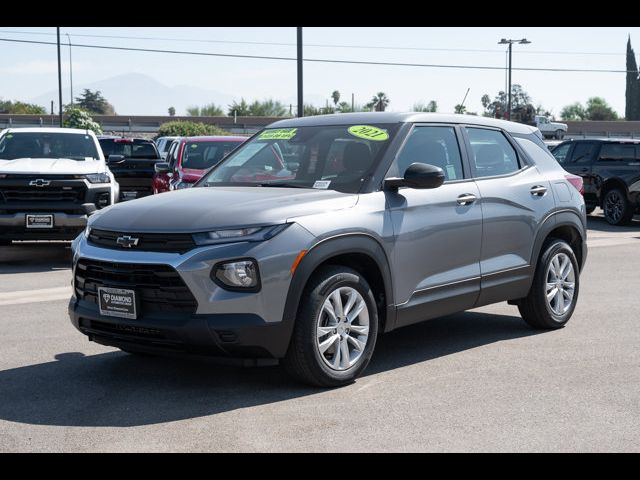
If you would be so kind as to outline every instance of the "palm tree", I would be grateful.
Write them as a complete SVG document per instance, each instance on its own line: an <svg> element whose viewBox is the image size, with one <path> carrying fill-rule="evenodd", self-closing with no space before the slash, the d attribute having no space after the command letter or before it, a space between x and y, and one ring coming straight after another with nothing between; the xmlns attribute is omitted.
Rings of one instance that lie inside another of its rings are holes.
<svg viewBox="0 0 640 480"><path fill-rule="evenodd" d="M333 101L335 106L337 107L340 99L340 92L337 90L335 90L331 95Z"/></svg>
<svg viewBox="0 0 640 480"><path fill-rule="evenodd" d="M368 105L370 105L377 111L383 112L388 105L389 105L390 101L384 92L378 92L372 99Z"/></svg>

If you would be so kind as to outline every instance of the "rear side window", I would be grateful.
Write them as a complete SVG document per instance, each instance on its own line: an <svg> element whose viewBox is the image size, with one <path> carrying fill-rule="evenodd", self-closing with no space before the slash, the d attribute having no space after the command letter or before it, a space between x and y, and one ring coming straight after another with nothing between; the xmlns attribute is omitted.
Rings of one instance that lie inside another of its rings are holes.
<svg viewBox="0 0 640 480"><path fill-rule="evenodd" d="M389 172L391 176L403 176L408 166L414 163L425 163L440 167L444 172L446 181L460 180L464 178L460 151L454 128L445 126L418 126L413 129L402 150L398 155Z"/></svg>
<svg viewBox="0 0 640 480"><path fill-rule="evenodd" d="M492 130L473 127L466 127L466 129L472 152L472 158L475 169L476 177L485 177L509 174L520 170L520 165L516 151L506 138L503 133L497 130Z"/></svg>
<svg viewBox="0 0 640 480"><path fill-rule="evenodd" d="M635 160L636 156L636 149L635 145L631 144L603 143L601 149L598 159L598 161L626 161Z"/></svg>

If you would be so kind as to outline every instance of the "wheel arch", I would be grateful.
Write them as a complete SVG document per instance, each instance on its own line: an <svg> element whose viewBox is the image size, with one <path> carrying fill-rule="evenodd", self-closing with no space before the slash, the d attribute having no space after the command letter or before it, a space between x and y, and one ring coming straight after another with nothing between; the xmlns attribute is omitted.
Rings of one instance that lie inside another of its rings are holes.
<svg viewBox="0 0 640 480"><path fill-rule="evenodd" d="M607 192L615 188L619 188L628 199L629 195L628 185L620 178L614 177L606 180L602 185L600 190L600 194L598 200L598 206L603 207L604 198Z"/></svg>
<svg viewBox="0 0 640 480"><path fill-rule="evenodd" d="M324 239L313 246L302 258L296 269L290 284L284 308L283 321L292 330L304 290L311 276L321 267L327 265L342 265L353 269L364 275L373 290L378 306L380 321L380 332L387 331L392 328L395 323L395 310L393 296L391 271L386 253L380 243L371 235L360 233L354 233Z"/></svg>
<svg viewBox="0 0 640 480"><path fill-rule="evenodd" d="M587 251L586 244L586 228L583 223L580 215L575 210L563 210L554 213L545 220L539 229L535 240L530 265L535 268L543 246L549 238L558 238L564 240L570 245L576 256L580 269L582 269L586 260Z"/></svg>

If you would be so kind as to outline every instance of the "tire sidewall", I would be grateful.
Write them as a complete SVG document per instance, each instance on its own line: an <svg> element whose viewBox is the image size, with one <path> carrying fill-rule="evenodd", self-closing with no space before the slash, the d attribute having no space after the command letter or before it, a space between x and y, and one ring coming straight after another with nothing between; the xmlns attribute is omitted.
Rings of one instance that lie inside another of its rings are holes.
<svg viewBox="0 0 640 480"><path fill-rule="evenodd" d="M540 271L540 275L537 288L541 289L541 297L544 304L544 309L548 316L548 320L555 326L562 326L568 322L572 315L576 307L579 294L580 278L578 264L573 251L567 243L561 240L556 240L550 244L541 258ZM546 300L547 270L552 259L559 253L565 253L571 261L574 270L575 280L574 294L571 306L567 312L560 316L554 313Z"/></svg>
<svg viewBox="0 0 640 480"><path fill-rule="evenodd" d="M306 340L313 345L311 352L314 358L312 364L319 372L323 376L340 383L352 381L366 368L372 356L375 346L378 327L378 318L377 309L373 295L369 286L361 275L345 271L331 275L310 292L309 298L313 303L312 318L301 318L297 320L307 322ZM326 364L317 346L316 327L318 316L327 297L339 287L351 287L358 291L365 301L369 314L369 334L365 348L356 366L344 371L333 370Z"/></svg>
<svg viewBox="0 0 640 480"><path fill-rule="evenodd" d="M629 207L629 203L624 194L619 188L614 188L607 191L603 199L603 207L605 220L612 225L619 225L625 223L625 218L628 214ZM624 204L624 210L620 219L616 222L613 221L611 217L607 213L607 209L606 207L607 203L607 199L613 192L617 193L622 200Z"/></svg>

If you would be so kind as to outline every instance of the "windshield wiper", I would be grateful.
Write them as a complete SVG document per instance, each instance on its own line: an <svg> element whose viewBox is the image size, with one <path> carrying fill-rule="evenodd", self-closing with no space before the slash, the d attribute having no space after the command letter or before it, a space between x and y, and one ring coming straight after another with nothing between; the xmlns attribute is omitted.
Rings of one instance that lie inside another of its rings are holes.
<svg viewBox="0 0 640 480"><path fill-rule="evenodd" d="M267 183L262 183L256 184L257 186L264 187L272 187L293 188L298 188L309 189L313 187L290 183L269 182Z"/></svg>

